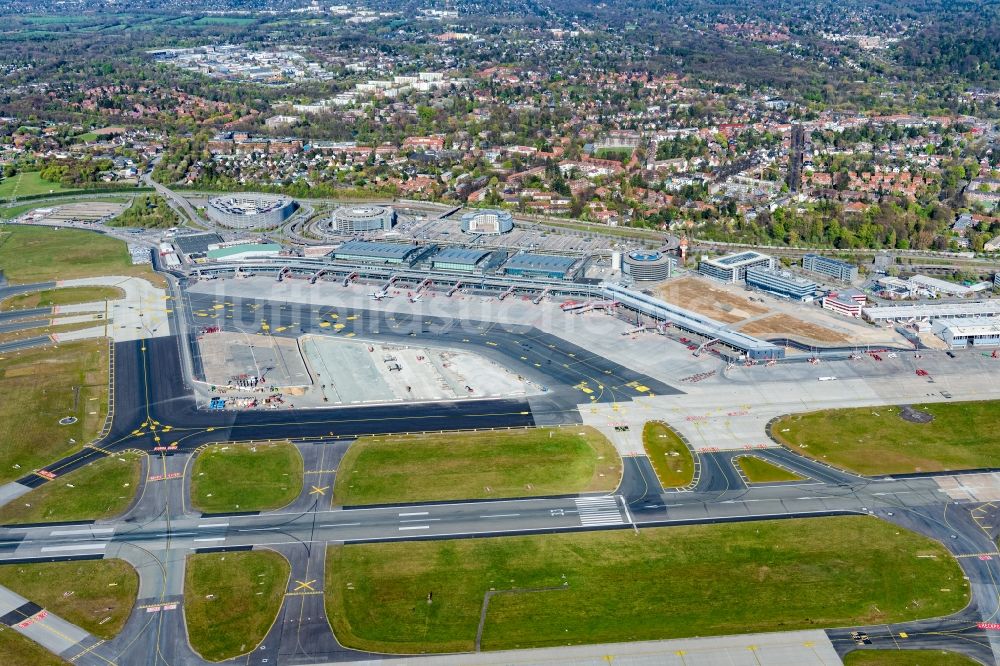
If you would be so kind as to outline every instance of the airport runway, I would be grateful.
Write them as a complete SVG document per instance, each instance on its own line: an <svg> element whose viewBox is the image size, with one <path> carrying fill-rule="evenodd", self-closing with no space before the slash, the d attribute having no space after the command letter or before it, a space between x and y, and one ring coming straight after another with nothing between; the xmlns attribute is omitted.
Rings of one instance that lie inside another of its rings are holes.
<svg viewBox="0 0 1000 666"><path fill-rule="evenodd" d="M121 556L138 565L143 582L137 613L152 605L182 604L183 558L187 553L221 549L269 548L289 556L295 580L320 580L325 544L494 536L603 529L622 529L811 516L871 513L940 539L959 557L973 587L975 605L959 616L879 628L845 628L829 632L838 651L854 644L844 642L844 631L866 630L875 645L904 632L914 646L965 643L964 652L982 654L991 647L986 633L974 625L996 610L996 580L1000 579L999 561L967 557L991 546L972 518L971 509L942 505L938 486L931 477L881 481L849 476L834 484L811 477L799 482L747 487L726 474L727 483L708 471L693 492L661 494L641 480L644 464L627 464L622 488L638 489L626 494L440 503L334 509L318 498L301 498L284 510L262 514L198 515L185 505L185 470L189 453L153 458L142 499L124 519L91 525L14 527L0 528L0 561L27 561L59 557ZM288 595L280 618L291 617L308 606L311 618L323 618L299 628L283 620L271 632L279 639L249 664L279 656L277 663L359 660L369 657L342 649L325 627L320 595ZM78 663L99 663L104 659L118 659L120 663L159 663L155 661L122 660L123 654L164 654L164 663L200 663L184 644L169 646L183 635L182 616L170 609L159 611L155 629L133 617L120 637L96 648L83 639L69 649L89 650ZM342 454L344 443L308 444L308 465L330 464L322 456ZM733 452L725 452L702 459L703 468L732 466ZM798 470L822 477L830 472L822 465L805 461ZM787 463L788 451L768 450L757 453Z"/></svg>
<svg viewBox="0 0 1000 666"><path fill-rule="evenodd" d="M957 616L896 625L831 629L827 634L840 655L859 647L850 632L865 631L873 647L928 647L958 650L985 661L1000 655L1000 645L979 622L995 622L1000 612L1000 556L986 526L998 523L991 505L952 504L933 477L871 479L844 473L777 447L752 451L806 477L798 482L747 485L732 460L746 451L704 452L699 458L697 484L686 492L663 492L645 456L625 457L623 482L614 494L363 507L335 507L306 491L282 511L204 516L190 509L188 468L193 455L204 444L233 440L292 439L310 468L333 469L351 439L362 434L473 428L499 428L578 420L575 404L592 395L595 402L612 402L640 395L676 395L676 389L537 330L524 327L406 317L364 310L337 311L341 335L432 343L436 339L492 357L549 386L543 400L488 400L326 409L225 412L200 411L183 377L180 337L172 336L115 345L115 410L111 433L100 442L18 481L26 489L106 455L135 447L150 453L139 501L120 519L98 523L0 527L0 563L75 558L121 557L134 565L140 576L139 599L122 634L104 643L0 587L0 619L76 664L204 664L187 643L183 617L184 560L192 552L273 548L290 559L293 581L322 580L326 544L499 536L869 513L935 538L956 555L972 586L973 604ZM380 658L343 648L329 630L322 601L322 583L313 583L308 595L291 582L278 619L264 643L232 664L297 664L376 660ZM330 311L247 300L229 305L192 297L191 313L214 311L220 315L201 317L209 324L291 335L322 330ZM579 390L584 380L594 393Z"/></svg>

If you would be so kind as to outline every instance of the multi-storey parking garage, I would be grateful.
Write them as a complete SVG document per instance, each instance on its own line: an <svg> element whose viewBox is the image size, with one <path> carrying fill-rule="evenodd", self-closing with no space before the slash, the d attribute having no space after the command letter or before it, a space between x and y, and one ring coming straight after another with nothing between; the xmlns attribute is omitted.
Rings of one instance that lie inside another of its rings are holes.
<svg viewBox="0 0 1000 666"><path fill-rule="evenodd" d="M673 258L659 252L633 252L626 255L622 263L622 269L625 274L631 276L634 281L658 281L667 279L671 276L676 263Z"/></svg>
<svg viewBox="0 0 1000 666"><path fill-rule="evenodd" d="M292 216L299 205L292 199L282 195L252 194L235 194L210 198L206 210L210 220L227 227L237 229L268 229L276 227Z"/></svg>
<svg viewBox="0 0 1000 666"><path fill-rule="evenodd" d="M467 213L461 219L461 229L464 233L487 235L499 235L511 232L514 228L513 217L509 212L496 210L480 210Z"/></svg>
<svg viewBox="0 0 1000 666"><path fill-rule="evenodd" d="M390 230L396 222L397 216L395 210L388 206L366 205L368 206L349 206L341 207L334 211L330 217L325 230L333 234L347 235L361 233Z"/></svg>

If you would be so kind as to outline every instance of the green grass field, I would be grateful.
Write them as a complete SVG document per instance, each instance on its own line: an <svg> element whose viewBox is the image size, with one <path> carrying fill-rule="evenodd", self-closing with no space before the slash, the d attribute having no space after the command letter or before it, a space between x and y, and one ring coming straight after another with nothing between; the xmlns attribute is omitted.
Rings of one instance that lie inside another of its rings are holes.
<svg viewBox="0 0 1000 666"><path fill-rule="evenodd" d="M0 630L0 654L8 664L38 666L66 666L68 662L66 662L10 627L2 626Z"/></svg>
<svg viewBox="0 0 1000 666"><path fill-rule="evenodd" d="M978 662L958 653L932 650L856 650L847 654L843 660L845 666L980 666Z"/></svg>
<svg viewBox="0 0 1000 666"><path fill-rule="evenodd" d="M303 461L297 450L292 444L286 442L273 444L222 444L208 447L197 456L193 465L191 494L193 506L204 512L221 512L277 509L291 502L301 491L303 480Z"/></svg>
<svg viewBox="0 0 1000 666"><path fill-rule="evenodd" d="M138 575L131 565L120 559L97 560L4 565L0 567L0 584L47 609L100 638L110 639L121 631L136 600L138 589Z"/></svg>
<svg viewBox="0 0 1000 666"><path fill-rule="evenodd" d="M785 417L774 424L772 434L782 443L800 453L861 474L872 475L956 470L995 467L1000 466L1000 458L997 453L1000 442L1000 401L921 404L914 408L933 415L933 421L924 424L905 421L900 416L900 408L891 406L850 409L826 410Z"/></svg>
<svg viewBox="0 0 1000 666"><path fill-rule="evenodd" d="M46 181L40 178L40 172L23 172L11 177L0 180L0 199L5 199L51 193L69 191L74 188L64 188L60 183Z"/></svg>
<svg viewBox="0 0 1000 666"><path fill-rule="evenodd" d="M81 447L100 433L107 412L109 359L107 342L102 339L62 344L58 349L42 348L0 355L0 453L0 483L16 479ZM60 426L57 421L66 416L77 417L77 424Z"/></svg>
<svg viewBox="0 0 1000 666"><path fill-rule="evenodd" d="M26 523L106 519L122 514L134 496L140 480L141 464L141 455L133 451L101 459L49 482L0 508L0 524Z"/></svg>
<svg viewBox="0 0 1000 666"><path fill-rule="evenodd" d="M132 265L125 242L100 234L81 230L8 225L0 227L0 265L11 284L35 283L44 281L115 275L134 275L153 280L157 284L162 284L162 278L154 273L149 265Z"/></svg>
<svg viewBox="0 0 1000 666"><path fill-rule="evenodd" d="M663 488L674 488L686 486L692 482L694 474L694 460L692 452L676 433L663 422L646 422L643 431L643 446Z"/></svg>
<svg viewBox="0 0 1000 666"><path fill-rule="evenodd" d="M467 540L358 544L328 549L326 598L328 616L340 642L352 648L397 653L472 651L485 591L566 586L559 590L493 596L489 606L482 647L489 650L761 632L891 622L944 615L965 607L970 591L957 564L940 544L871 517L854 516L644 529L637 535L629 530Z"/></svg>
<svg viewBox="0 0 1000 666"><path fill-rule="evenodd" d="M338 468L333 503L341 505L534 496L612 490L618 485L622 473L621 460L614 448L603 435L590 427L550 428L359 439L351 446Z"/></svg>
<svg viewBox="0 0 1000 666"><path fill-rule="evenodd" d="M274 551L247 551L189 555L185 575L185 615L191 646L203 657L211 661L219 661L246 653L254 649L266 635L278 614L290 574L290 566L284 557Z"/></svg>
<svg viewBox="0 0 1000 666"><path fill-rule="evenodd" d="M735 460L750 483L766 483L796 481L805 478L795 473L773 464L766 460L755 456L739 456Z"/></svg>
<svg viewBox="0 0 1000 666"><path fill-rule="evenodd" d="M52 289L16 295L4 300L0 305L0 310L11 310L58 306L109 300L115 300L125 297L122 289L116 287L100 286L79 286Z"/></svg>

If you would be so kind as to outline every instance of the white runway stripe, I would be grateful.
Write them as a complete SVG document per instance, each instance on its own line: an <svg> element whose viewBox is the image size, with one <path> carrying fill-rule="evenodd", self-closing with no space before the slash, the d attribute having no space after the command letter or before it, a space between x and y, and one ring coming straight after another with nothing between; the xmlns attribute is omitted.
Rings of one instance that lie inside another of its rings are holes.
<svg viewBox="0 0 1000 666"><path fill-rule="evenodd" d="M579 512L580 521L582 526L595 526L624 524L625 520L621 514L619 504L613 496L605 496L601 497L587 497L573 499Z"/></svg>

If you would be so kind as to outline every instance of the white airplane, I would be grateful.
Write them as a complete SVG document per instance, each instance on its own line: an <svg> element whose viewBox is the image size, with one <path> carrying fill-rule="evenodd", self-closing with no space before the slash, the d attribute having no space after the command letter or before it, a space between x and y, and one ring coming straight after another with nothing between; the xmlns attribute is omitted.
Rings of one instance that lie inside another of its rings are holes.
<svg viewBox="0 0 1000 666"><path fill-rule="evenodd" d="M370 295L373 300L378 301L382 300L384 298L388 297L388 292L384 290L377 292L371 292Z"/></svg>
<svg viewBox="0 0 1000 666"><path fill-rule="evenodd" d="M423 293L419 293L410 297L410 301L411 303L415 303L419 301L423 298Z"/></svg>

